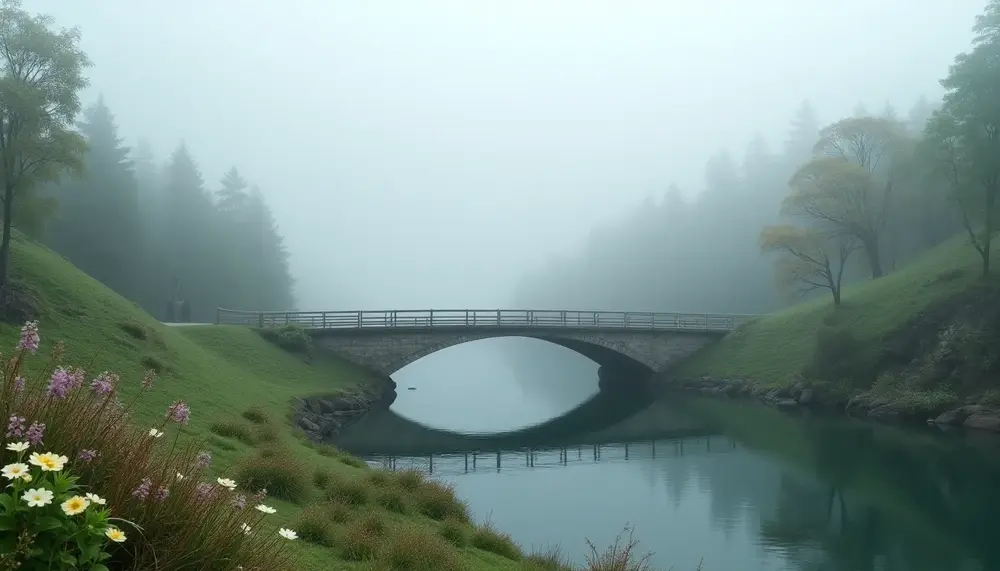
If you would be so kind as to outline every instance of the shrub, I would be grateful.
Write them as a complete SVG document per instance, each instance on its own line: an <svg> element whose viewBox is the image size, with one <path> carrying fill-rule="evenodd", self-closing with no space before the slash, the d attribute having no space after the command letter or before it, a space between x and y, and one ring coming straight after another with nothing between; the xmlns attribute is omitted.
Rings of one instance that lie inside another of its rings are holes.
<svg viewBox="0 0 1000 571"><path fill-rule="evenodd" d="M466 547L469 541L466 524L454 518L449 518L444 521L440 529L440 535L446 540L457 547L462 548Z"/></svg>
<svg viewBox="0 0 1000 571"><path fill-rule="evenodd" d="M471 542L472 546L485 551L491 552L506 558L514 560L519 560L522 556L521 550L508 534L496 530L488 520L476 527L472 535Z"/></svg>
<svg viewBox="0 0 1000 571"><path fill-rule="evenodd" d="M313 349L312 338L306 330L296 325L290 324L282 326L267 328L259 330L260 335L265 339L290 352L303 354L311 357Z"/></svg>
<svg viewBox="0 0 1000 571"><path fill-rule="evenodd" d="M312 443L312 447L322 456L329 457L337 457L340 453L338 449L330 445L326 444L320 444Z"/></svg>
<svg viewBox="0 0 1000 571"><path fill-rule="evenodd" d="M381 544L387 530L387 524L377 512L371 512L354 522L345 532L342 544L342 554L345 559L357 561L371 558Z"/></svg>
<svg viewBox="0 0 1000 571"><path fill-rule="evenodd" d="M372 469L365 477L367 482L374 487L379 488L389 487L392 483L392 477L390 473L381 469Z"/></svg>
<svg viewBox="0 0 1000 571"><path fill-rule="evenodd" d="M379 490L376 496L376 503L380 506L391 512L401 514L405 514L410 510L405 497L398 490L390 489Z"/></svg>
<svg viewBox="0 0 1000 571"><path fill-rule="evenodd" d="M302 511L298 520L294 527L300 538L307 541L321 545L328 546L333 545L332 532L332 522L324 505L312 506Z"/></svg>
<svg viewBox="0 0 1000 571"><path fill-rule="evenodd" d="M105 508L94 498L76 518L82 518L106 539L107 525L99 514L106 509L125 535L123 544L100 544L112 554L102 565L111 569L209 569L221 560L246 569L292 570L299 567L287 550L283 550L273 526L266 523L267 514L252 507L263 501L263 494L250 500L225 488L231 483L223 478L211 483L202 480L211 457L181 439L178 424L187 424L191 410L180 400L173 403L157 426L133 426L129 417L136 403L155 383L155 374L148 372L127 403L118 401L120 378L107 371L88 381L83 369L60 366L56 348L50 363L33 368L32 380L23 382L21 366L38 348L37 324L29 323L21 330L21 340L10 359L0 364L0 416L7 429L0 432L0 463L10 472L21 457L12 445L27 441L31 453L58 452L63 469L50 471L48 476L34 476L31 486L52 491L54 501L69 493L73 484L106 500ZM0 567L48 568L38 557L59 552L55 548L29 552L24 542L16 544L16 533L0 533ZM73 567L94 568L76 552ZM5 509L19 501L16 493L0 502ZM88 551L84 558L101 555L80 535ZM64 569L70 565L68 557L52 567ZM244 534L243 524L256 530L251 537ZM60 514L59 506L49 506L48 513ZM67 549L73 550L76 542L68 542ZM2 490L14 490L19 482Z"/></svg>
<svg viewBox="0 0 1000 571"><path fill-rule="evenodd" d="M333 523L342 524L348 521L353 513L352 506L340 501L331 501L325 504L326 511L329 518Z"/></svg>
<svg viewBox="0 0 1000 571"><path fill-rule="evenodd" d="M308 498L310 490L309 476L304 465L293 455L289 453L267 450L247 457L237 464L236 473L237 478L241 485L250 489L267 489L270 495L296 503L300 503Z"/></svg>
<svg viewBox="0 0 1000 571"><path fill-rule="evenodd" d="M249 408L242 413L242 416L246 419L255 424L267 424L270 422L269 417L262 407L256 405Z"/></svg>
<svg viewBox="0 0 1000 571"><path fill-rule="evenodd" d="M411 527L403 527L392 537L383 543L372 568L378 571L389 570L426 571L461 571L466 568L455 549L441 538L422 529Z"/></svg>
<svg viewBox="0 0 1000 571"><path fill-rule="evenodd" d="M624 530L618 534L613 544L606 548L604 552L599 552L591 541L586 540L591 553L586 556L586 570L591 571L651 571L649 560L652 554L647 553L640 556L634 551L639 542L633 539L634 528L626 526ZM623 541L625 532L629 532L627 541Z"/></svg>
<svg viewBox="0 0 1000 571"><path fill-rule="evenodd" d="M276 426L269 424L262 424L256 426L254 430L253 437L257 442L270 444L278 441L279 435L278 429Z"/></svg>
<svg viewBox="0 0 1000 571"><path fill-rule="evenodd" d="M370 498L370 492L368 487L362 482L356 480L339 477L337 478L332 478L326 490L326 498L331 501L338 502L338 501L351 506L359 506L367 504Z"/></svg>
<svg viewBox="0 0 1000 571"><path fill-rule="evenodd" d="M572 567L563 557L561 551L558 547L554 547L544 552L534 551L523 559L526 569L541 571L572 571Z"/></svg>
<svg viewBox="0 0 1000 571"><path fill-rule="evenodd" d="M423 473L412 469L408 469L395 473L396 483L403 489L409 491L413 491L419 488L424 483L425 479Z"/></svg>
<svg viewBox="0 0 1000 571"><path fill-rule="evenodd" d="M363 468L367 467L367 463L363 460L359 458L349 455L343 454L338 457L340 462L346 465L357 468Z"/></svg>
<svg viewBox="0 0 1000 571"><path fill-rule="evenodd" d="M433 481L426 481L414 491L416 503L421 513L435 520L443 520L449 516L464 522L469 522L468 508L456 496L452 486Z"/></svg>
<svg viewBox="0 0 1000 571"><path fill-rule="evenodd" d="M321 489L325 489L331 480L331 476L330 472L323 468L319 468L314 472L313 477L313 483L317 488Z"/></svg>
<svg viewBox="0 0 1000 571"><path fill-rule="evenodd" d="M249 427L242 423L235 421L214 422L210 427L211 431L220 436L234 439L249 445L253 445L255 440Z"/></svg>

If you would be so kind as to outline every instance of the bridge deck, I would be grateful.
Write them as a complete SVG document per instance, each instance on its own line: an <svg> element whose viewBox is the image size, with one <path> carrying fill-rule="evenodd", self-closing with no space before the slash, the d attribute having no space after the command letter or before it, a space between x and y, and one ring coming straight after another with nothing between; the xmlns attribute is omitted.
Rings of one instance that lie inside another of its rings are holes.
<svg viewBox="0 0 1000 571"><path fill-rule="evenodd" d="M732 314L587 311L554 310L426 310L330 311L292 312L231 310L218 308L216 323L265 327L293 325L316 330L400 329L421 330L442 328L485 329L509 328L514 329L616 329L670 331L730 331L757 316Z"/></svg>

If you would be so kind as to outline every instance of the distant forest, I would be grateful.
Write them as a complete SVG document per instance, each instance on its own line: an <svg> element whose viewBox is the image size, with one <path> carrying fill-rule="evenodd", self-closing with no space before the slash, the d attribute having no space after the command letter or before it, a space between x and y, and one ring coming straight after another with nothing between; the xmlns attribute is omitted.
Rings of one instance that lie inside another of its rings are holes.
<svg viewBox="0 0 1000 571"><path fill-rule="evenodd" d="M934 173L917 150L926 125L940 106L922 98L903 115L887 103L882 111L871 113L860 104L852 116L823 127L809 101L801 105L782 144L774 149L760 135L750 142L742 159L724 151L710 158L705 168L705 187L690 201L674 184L658 199L650 198L618 223L594 231L580 253L558 258L520 280L515 299L520 307L678 312L763 313L777 309L813 290L829 296L822 271L786 251L785 245L831 263L832 277L836 279L841 250L846 252L843 276L844 284L888 272L962 230L960 213L952 201L950 181ZM878 219L864 220L876 234L867 244L828 219L853 215L850 226L869 215ZM863 215L846 205L857 199L870 211ZM855 182L858 193L849 197L836 195ZM855 151L870 158L879 153L882 161L857 160ZM767 250L783 252L777 265Z"/></svg>
<svg viewBox="0 0 1000 571"><path fill-rule="evenodd" d="M214 321L216 307L283 310L294 308L293 283L288 266L288 255L271 212L259 188L246 181L234 166L215 183L206 183L187 146L180 144L165 163L160 163L143 141L131 149L122 143L112 112L101 98L87 109L78 127L88 144L82 176L64 176L58 183L45 185L23 197L14 224L22 231L46 244L79 268L160 319L169 317L168 304L175 300L187 301L191 322Z"/></svg>

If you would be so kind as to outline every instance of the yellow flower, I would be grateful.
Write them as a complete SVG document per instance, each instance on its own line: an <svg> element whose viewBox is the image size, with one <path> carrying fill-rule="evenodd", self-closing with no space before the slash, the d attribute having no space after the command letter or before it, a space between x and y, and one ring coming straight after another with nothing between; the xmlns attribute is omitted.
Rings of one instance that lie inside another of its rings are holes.
<svg viewBox="0 0 1000 571"><path fill-rule="evenodd" d="M24 478L28 473L28 465L21 463L14 463L4 466L0 472L3 476L9 480L14 480L18 478Z"/></svg>
<svg viewBox="0 0 1000 571"><path fill-rule="evenodd" d="M278 534L286 539L293 540L297 539L297 533L290 529L284 528L280 528Z"/></svg>
<svg viewBox="0 0 1000 571"><path fill-rule="evenodd" d="M81 496L73 496L61 504L61 508L64 513L69 516L76 515L83 512L90 504L91 501Z"/></svg>
<svg viewBox="0 0 1000 571"><path fill-rule="evenodd" d="M33 479L30 473L26 473L22 476L22 480L26 483L30 483Z"/></svg>
<svg viewBox="0 0 1000 571"><path fill-rule="evenodd" d="M272 514L277 513L275 509L270 507L263 504L258 505L254 508L266 514Z"/></svg>
<svg viewBox="0 0 1000 571"><path fill-rule="evenodd" d="M126 536L124 532L117 528L113 527L108 527L105 531L105 535L112 541L119 543L126 541Z"/></svg>
<svg viewBox="0 0 1000 571"><path fill-rule="evenodd" d="M13 452L18 453L25 451L29 448L29 442L15 442L7 444L6 449Z"/></svg>
<svg viewBox="0 0 1000 571"><path fill-rule="evenodd" d="M86 493L86 499L90 501L90 503L100 505L106 505L106 500L95 494L91 493Z"/></svg>
<svg viewBox="0 0 1000 571"><path fill-rule="evenodd" d="M33 465L38 466L44 471L59 471L63 469L64 465L68 460L67 456L62 456L47 452L43 454L33 453L29 458L29 463Z"/></svg>
<svg viewBox="0 0 1000 571"><path fill-rule="evenodd" d="M22 499L27 502L29 507L42 507L51 503L53 498L53 492L47 489L41 488L36 489L29 489L22 495Z"/></svg>
<svg viewBox="0 0 1000 571"><path fill-rule="evenodd" d="M151 428L149 432L149 436L156 438L157 438L161 437L164 433L163 432L158 430L154 427L155 428Z"/></svg>
<svg viewBox="0 0 1000 571"><path fill-rule="evenodd" d="M226 478L218 478L217 480L218 484L229 489L229 490L233 490L238 486L234 480Z"/></svg>

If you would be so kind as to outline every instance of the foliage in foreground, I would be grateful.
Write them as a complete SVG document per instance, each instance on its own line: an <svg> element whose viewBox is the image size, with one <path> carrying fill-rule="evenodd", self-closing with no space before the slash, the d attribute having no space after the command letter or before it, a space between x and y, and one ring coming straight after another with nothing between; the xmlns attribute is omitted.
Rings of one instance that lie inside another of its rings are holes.
<svg viewBox="0 0 1000 571"><path fill-rule="evenodd" d="M262 503L266 493L262 490L248 498L233 479L201 480L212 459L209 454L180 441L180 425L187 424L191 411L184 402L175 400L157 426L137 427L130 423L129 414L137 400L156 382L153 373L143 377L139 394L124 405L118 398L119 376L106 370L87 384L84 369L61 365L62 346L54 346L50 363L31 379L21 377L23 361L39 349L38 323L31 322L22 327L21 338L13 355L4 361L0 402L0 418L6 419L6 428L0 436L2 473L12 492L0 495L0 553L5 553L6 564L24 569L74 569L89 565L91 569L117 568L282 570L296 568L285 543L297 536L292 530L281 528L275 532L263 519L275 510Z"/></svg>

